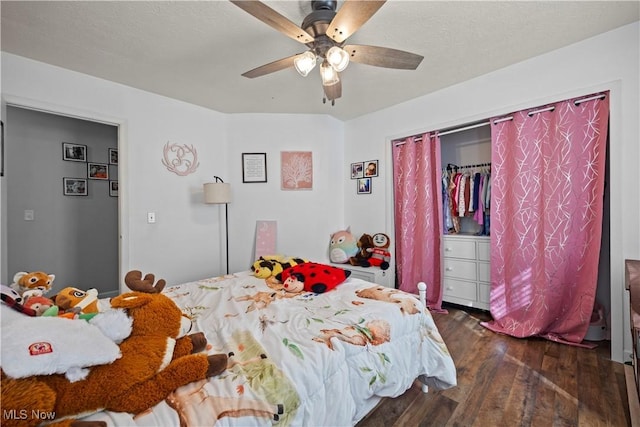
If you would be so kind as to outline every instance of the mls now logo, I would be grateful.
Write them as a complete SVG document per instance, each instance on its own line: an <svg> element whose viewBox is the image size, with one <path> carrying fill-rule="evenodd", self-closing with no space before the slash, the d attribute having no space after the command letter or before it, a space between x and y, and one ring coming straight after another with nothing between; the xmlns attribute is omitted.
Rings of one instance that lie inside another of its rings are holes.
<svg viewBox="0 0 640 427"><path fill-rule="evenodd" d="M30 411L26 409L2 409L2 418L6 420L25 420L30 418L40 420L51 420L55 419L55 412L51 411L32 410Z"/></svg>

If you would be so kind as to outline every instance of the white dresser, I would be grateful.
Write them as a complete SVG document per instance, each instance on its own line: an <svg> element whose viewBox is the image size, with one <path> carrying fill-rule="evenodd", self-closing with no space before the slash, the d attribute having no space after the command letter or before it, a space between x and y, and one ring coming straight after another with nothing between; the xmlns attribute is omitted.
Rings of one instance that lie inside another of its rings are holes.
<svg viewBox="0 0 640 427"><path fill-rule="evenodd" d="M490 282L490 238L487 236L443 235L444 274L443 301L449 302L465 306L488 310L489 306Z"/></svg>
<svg viewBox="0 0 640 427"><path fill-rule="evenodd" d="M382 270L378 267L365 267L353 266L349 264L332 264L331 265L347 270L351 271L350 277L357 278L391 288L395 288L395 284L392 279L393 275L390 269Z"/></svg>

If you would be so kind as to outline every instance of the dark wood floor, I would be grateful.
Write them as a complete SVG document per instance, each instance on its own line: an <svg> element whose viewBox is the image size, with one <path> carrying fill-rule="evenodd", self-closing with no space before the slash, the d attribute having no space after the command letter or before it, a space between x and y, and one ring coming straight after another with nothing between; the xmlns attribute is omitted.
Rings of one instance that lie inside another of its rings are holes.
<svg viewBox="0 0 640 427"><path fill-rule="evenodd" d="M422 394L418 381L403 395L394 399L385 399L356 427L422 426L533 426L631 426L623 365L609 360L610 351L606 340L593 350L559 344L540 339L518 339L497 334L482 327L479 322L490 318L488 313L474 310L465 311L448 305L449 314L432 314L456 364L458 385L452 389L441 391L430 390L428 394Z"/></svg>

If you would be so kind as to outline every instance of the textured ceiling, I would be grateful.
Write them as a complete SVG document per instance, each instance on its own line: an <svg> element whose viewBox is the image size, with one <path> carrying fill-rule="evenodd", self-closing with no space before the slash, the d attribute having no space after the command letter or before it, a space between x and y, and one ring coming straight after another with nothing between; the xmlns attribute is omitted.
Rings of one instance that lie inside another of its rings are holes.
<svg viewBox="0 0 640 427"><path fill-rule="evenodd" d="M254 79L242 77L243 72L305 50L304 46L279 33L227 1L133 1L70 1L1 1L1 46L4 51L227 113L256 112L329 114L341 120L348 120L437 90L613 29L640 19L639 1L533 1L388 1L347 43L367 44L404 50L423 55L424 59L416 71L386 69L353 63L341 74L343 91L335 106L323 103L322 85L317 69L304 79L291 68ZM296 1L265 1L269 5L298 25L311 10L310 0Z"/></svg>

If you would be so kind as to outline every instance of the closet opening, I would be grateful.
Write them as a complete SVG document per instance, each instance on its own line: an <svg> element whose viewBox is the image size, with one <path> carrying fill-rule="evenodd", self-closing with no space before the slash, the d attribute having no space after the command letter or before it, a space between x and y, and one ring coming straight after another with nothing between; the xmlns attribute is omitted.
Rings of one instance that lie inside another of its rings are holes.
<svg viewBox="0 0 640 427"><path fill-rule="evenodd" d="M491 215L479 222L480 216L468 213L457 218L459 222L457 229L443 218L442 235L442 304L452 304L460 308L485 310L488 317L491 300ZM472 175L479 173L491 174L492 160L492 125L487 121L480 121L457 127L438 131L442 182L446 182L445 177L452 172L465 173ZM598 260L596 297L591 326L598 316L604 317L605 332L593 335L588 332L584 339L597 345L597 351L600 355L611 359L611 293L610 238L611 234L610 213L610 165L609 152L610 136L608 132L606 141L602 141L606 155L604 170L603 208L601 224L602 235ZM421 139L422 134L392 141L394 147ZM552 110L546 108L530 110L529 117ZM443 185L442 213L446 212L445 199L445 185ZM602 99L605 95L598 95L591 98L580 99L576 104L597 98ZM513 115L496 120L497 123L512 120ZM427 132L425 136L434 140L436 132Z"/></svg>

